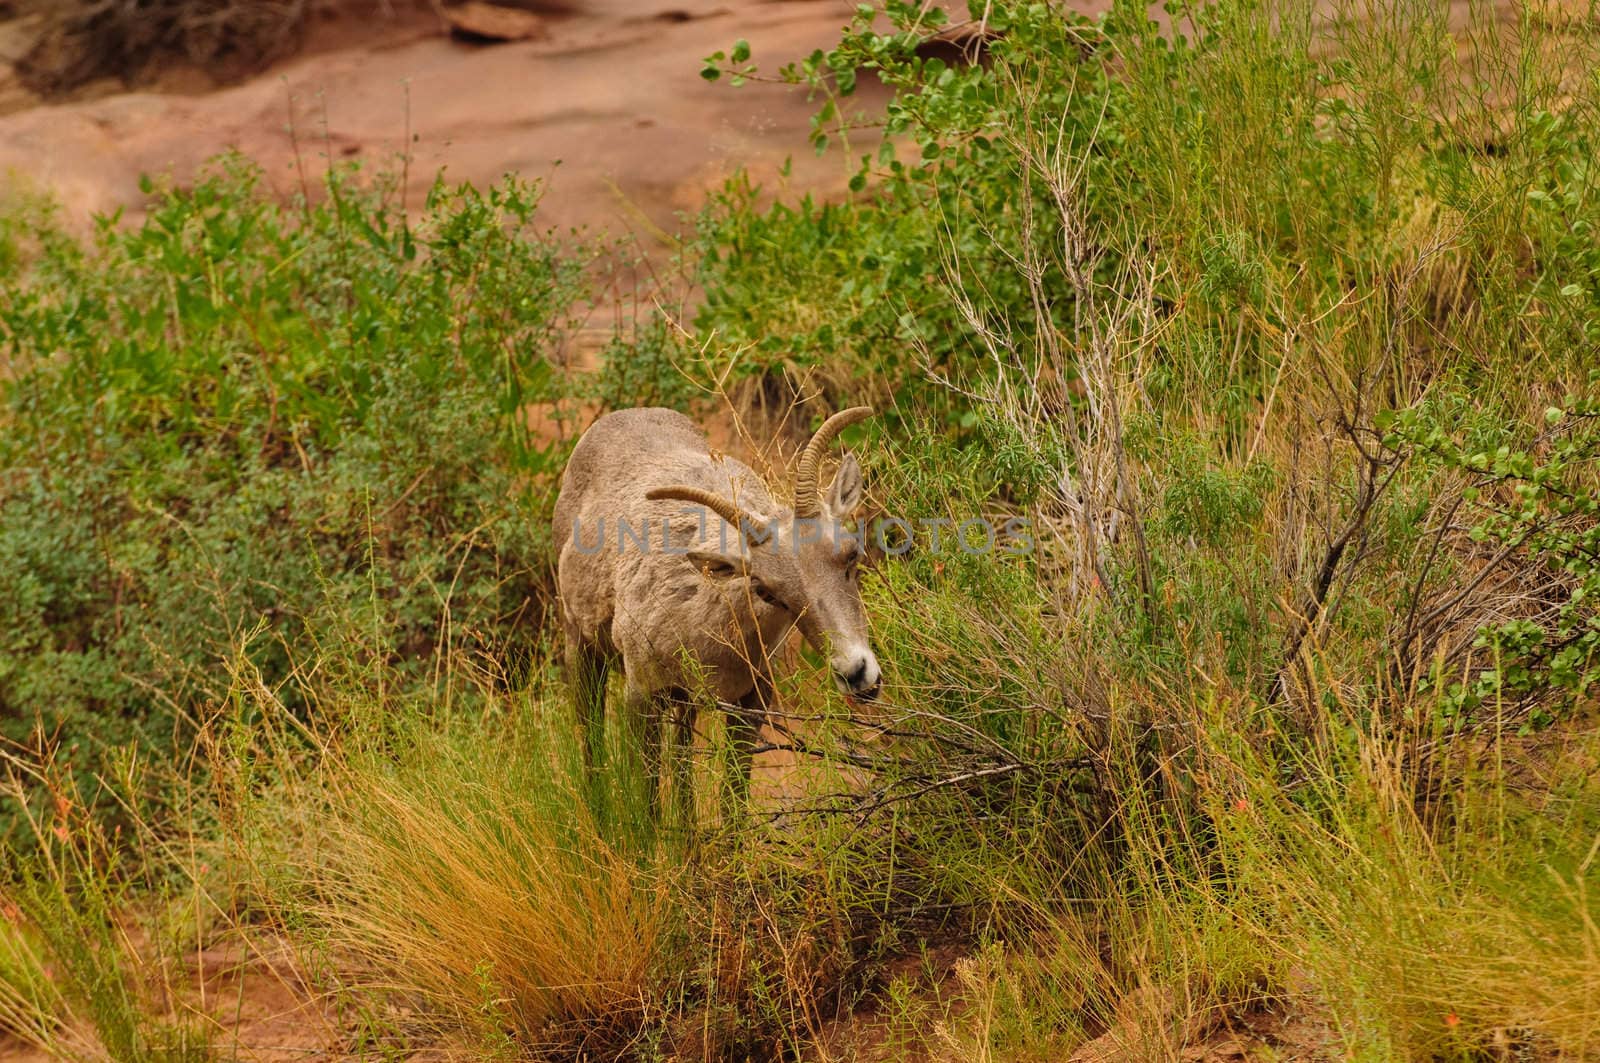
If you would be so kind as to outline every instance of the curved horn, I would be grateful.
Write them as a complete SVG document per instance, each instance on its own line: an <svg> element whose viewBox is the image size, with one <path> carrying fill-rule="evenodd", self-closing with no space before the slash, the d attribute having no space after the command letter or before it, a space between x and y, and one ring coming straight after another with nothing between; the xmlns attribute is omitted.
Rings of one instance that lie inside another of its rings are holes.
<svg viewBox="0 0 1600 1063"><path fill-rule="evenodd" d="M736 529L742 531L746 526L757 525L756 521L729 498L711 491L686 485L674 485L649 489L645 497L650 500L681 500L701 505L715 513Z"/></svg>
<svg viewBox="0 0 1600 1063"><path fill-rule="evenodd" d="M801 456L795 478L795 496L794 515L798 518L815 518L822 512L818 484L819 464L823 453L835 437L847 427L871 416L874 411L870 406L860 406L841 411L828 418L818 430L807 445Z"/></svg>

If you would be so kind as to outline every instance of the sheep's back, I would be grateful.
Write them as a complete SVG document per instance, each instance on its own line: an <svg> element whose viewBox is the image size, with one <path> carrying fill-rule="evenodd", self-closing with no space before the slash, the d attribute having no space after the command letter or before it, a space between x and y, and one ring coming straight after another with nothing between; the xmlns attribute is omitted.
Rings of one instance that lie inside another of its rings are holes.
<svg viewBox="0 0 1600 1063"><path fill-rule="evenodd" d="M646 500L645 493L651 488L681 483L736 496L742 505L770 514L774 503L757 475L743 463L731 458L712 459L704 436L691 419L665 407L618 410L597 420L580 439L565 470L554 516L554 539L559 544L558 587L569 622L586 637L604 639L616 611L618 597L660 594L671 584L682 582L686 593L697 580L684 558L656 550L664 520L673 527L673 544L688 544L701 530L714 540L727 539L713 530L721 524L701 525L680 500ZM646 548L618 548L620 521L646 531ZM581 550L571 542L575 532L581 536Z"/></svg>
<svg viewBox="0 0 1600 1063"><path fill-rule="evenodd" d="M619 519L656 518L682 509L681 502L652 502L643 497L650 488L680 483L738 497L741 504L770 513L774 504L758 477L744 463L725 457L712 461L704 435L688 417L667 408L637 408L614 411L597 420L577 443L565 471L554 517L556 541L564 545L571 538L575 519L581 527L597 526L602 516L610 527Z"/></svg>

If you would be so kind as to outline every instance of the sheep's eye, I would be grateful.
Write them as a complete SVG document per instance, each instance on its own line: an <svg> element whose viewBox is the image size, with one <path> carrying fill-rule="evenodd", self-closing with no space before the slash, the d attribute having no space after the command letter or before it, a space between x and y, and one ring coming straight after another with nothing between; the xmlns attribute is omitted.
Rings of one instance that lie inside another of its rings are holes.
<svg viewBox="0 0 1600 1063"><path fill-rule="evenodd" d="M782 607L782 603L765 584L759 581L753 581L753 590L756 597L765 603L777 607Z"/></svg>

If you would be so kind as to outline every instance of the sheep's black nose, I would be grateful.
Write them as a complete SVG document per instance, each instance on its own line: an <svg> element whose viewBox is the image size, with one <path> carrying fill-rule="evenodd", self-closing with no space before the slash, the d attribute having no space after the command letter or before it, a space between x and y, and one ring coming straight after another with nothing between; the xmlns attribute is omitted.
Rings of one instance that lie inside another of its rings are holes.
<svg viewBox="0 0 1600 1063"><path fill-rule="evenodd" d="M878 695L882 679L880 668L875 656L867 648L856 653L837 657L833 661L833 673L836 684L841 692L849 697L864 700L872 700Z"/></svg>
<svg viewBox="0 0 1600 1063"><path fill-rule="evenodd" d="M840 677L851 696L864 700L874 700L881 689L881 677L871 674L875 671L871 659L863 659L853 671Z"/></svg>

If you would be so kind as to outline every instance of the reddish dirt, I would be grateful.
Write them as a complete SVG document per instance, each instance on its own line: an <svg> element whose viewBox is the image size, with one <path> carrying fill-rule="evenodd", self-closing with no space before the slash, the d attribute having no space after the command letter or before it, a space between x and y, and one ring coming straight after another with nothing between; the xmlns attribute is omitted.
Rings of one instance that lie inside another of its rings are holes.
<svg viewBox="0 0 1600 1063"><path fill-rule="evenodd" d="M264 935L247 943L237 940L205 950L184 959L182 969L170 977L183 1014L208 1016L217 1031L214 1044L220 1056L257 1063L272 1063L345 1057L350 1031L330 1002L312 990L293 951L279 939ZM0 1038L0 1063L30 1063L56 1058L51 1054Z"/></svg>
<svg viewBox="0 0 1600 1063"><path fill-rule="evenodd" d="M290 948L271 939L248 946L236 943L206 950L193 957L188 971L195 987L194 1007L217 1016L225 1031L218 1044L224 1054L261 1063L284 1063L328 1053L346 1040L334 1009L313 992Z"/></svg>
<svg viewBox="0 0 1600 1063"><path fill-rule="evenodd" d="M441 167L448 178L487 185L508 172L549 180L543 217L555 227L588 226L660 239L679 228L678 213L697 207L724 178L742 165L771 186L842 193L851 162L837 152L818 160L805 142L813 107L801 89L772 83L710 84L699 77L700 60L744 37L765 72L835 43L851 7L837 0L591 0L570 13L545 15L546 33L534 39L486 44L453 38L440 18L427 12L319 24L302 54L238 85L214 91L119 91L113 82L88 87L75 102L40 106L7 77L6 24L0 22L0 175L54 193L75 217L122 208L137 214L144 201L137 180L145 173L185 180L204 162L231 147L260 162L274 188L289 193L333 159L389 166L410 146L408 202L418 205ZM193 72L175 71L158 79L157 88L198 89L209 82ZM778 168L792 155L793 174L780 182ZM873 87L864 83L860 102L875 103Z"/></svg>

